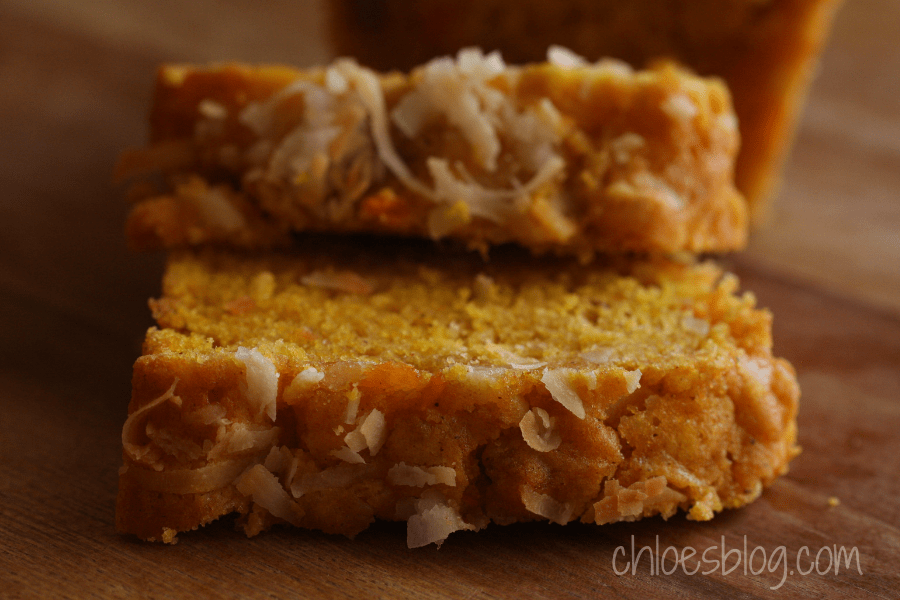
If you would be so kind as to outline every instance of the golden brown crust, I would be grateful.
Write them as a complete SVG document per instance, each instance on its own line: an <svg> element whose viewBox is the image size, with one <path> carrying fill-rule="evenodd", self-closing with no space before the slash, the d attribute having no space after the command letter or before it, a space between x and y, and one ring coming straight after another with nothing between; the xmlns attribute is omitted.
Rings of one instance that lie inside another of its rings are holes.
<svg viewBox="0 0 900 600"><path fill-rule="evenodd" d="M707 520L717 511L749 503L780 473L795 454L797 386L791 365L771 356L770 316L735 294L736 281L711 266L620 259L609 265L582 266L557 259L529 260L516 251L500 251L488 265L467 256L428 253L402 244L360 253L367 243L329 245L317 240L321 254L237 256L219 252L178 254L169 260L164 295L153 307L162 329L151 329L135 371L117 513L118 529L148 539L166 539L236 511L249 535L280 522L354 536L376 518L409 521L411 546L440 541L453 530L539 519L603 523L686 510L692 519ZM446 527L430 537L423 521ZM363 276L369 287L361 287L347 272ZM404 254L416 254L416 262L399 259Z"/></svg>
<svg viewBox="0 0 900 600"><path fill-rule="evenodd" d="M375 74L343 60L326 69L297 71L282 67L221 66L208 68L169 66L160 70L151 118L151 146L122 156L119 176L155 170L168 176L172 189L140 196L127 228L133 247L181 247L216 242L242 247L284 245L287 230L395 233L407 236L460 239L476 249L514 241L540 252L586 255L596 251L717 252L742 248L746 235L746 207L732 180L738 137L727 90L717 81L701 79L668 63L638 73L619 63L501 67L490 57L472 53L422 66L408 76ZM381 119L386 137L378 135Z"/></svg>
<svg viewBox="0 0 900 600"><path fill-rule="evenodd" d="M471 45L500 50L512 62L540 60L550 44L562 44L591 59L612 55L639 67L661 57L674 58L703 74L723 77L731 89L740 123L742 146L737 162L737 186L747 198L755 222L764 217L769 200L775 193L801 108L821 50L840 0L694 0L674 2L635 0L625 3L614 0L521 1L447 0L411 3L400 0L361 3L351 0L330 2L330 31L338 54L358 57L365 64L381 69L406 68Z"/></svg>

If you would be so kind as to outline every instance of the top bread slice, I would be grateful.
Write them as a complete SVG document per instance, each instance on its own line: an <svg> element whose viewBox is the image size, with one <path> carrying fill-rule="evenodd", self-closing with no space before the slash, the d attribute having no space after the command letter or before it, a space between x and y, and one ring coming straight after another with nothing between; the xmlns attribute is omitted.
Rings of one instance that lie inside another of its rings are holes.
<svg viewBox="0 0 900 600"><path fill-rule="evenodd" d="M628 0L432 0L423 3L395 0L361 3L354 0L337 0L328 3L331 37L338 53L355 56L377 69L404 69L470 45L501 51L508 61L539 61L548 46L562 43L591 60L606 55L624 60L638 68L662 57L678 60L702 75L723 77L731 90L743 140L736 167L736 185L747 198L753 222L762 220L777 189L783 165L823 45L841 0Z"/></svg>
<svg viewBox="0 0 900 600"><path fill-rule="evenodd" d="M129 240L136 249L169 248L216 243L248 248L288 244L294 231L391 233L405 236L456 239L477 250L512 241L537 252L586 256L599 252L723 252L742 248L747 234L746 206L732 178L740 138L728 91L719 80L701 78L669 63L638 72L618 61L590 63L558 47L545 63L508 67L499 55L471 49L429 62L407 74L378 74L345 58L327 67L302 71L286 67L233 65L202 67L169 65L160 69L151 116L151 144L124 154L118 168L120 178L158 171L166 184L139 182L131 192L137 203L128 222Z"/></svg>

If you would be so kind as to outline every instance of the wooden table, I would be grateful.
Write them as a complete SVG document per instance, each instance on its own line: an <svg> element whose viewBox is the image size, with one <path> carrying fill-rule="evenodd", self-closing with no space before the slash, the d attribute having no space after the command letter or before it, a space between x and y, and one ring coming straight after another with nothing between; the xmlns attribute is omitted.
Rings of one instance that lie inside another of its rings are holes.
<svg viewBox="0 0 900 600"><path fill-rule="evenodd" d="M177 547L148 544L115 533L113 509L131 367L150 319L145 300L158 292L162 257L127 253L120 228L127 208L120 192L109 184L111 166L121 148L141 144L155 65L162 61L235 59L313 64L329 58L321 36L321 11L316 2L221 2L162 3L41 0L6 0L0 4L0 374L0 597L468 597L811 597L900 597L900 237L900 45L897 41L900 6L898 0L850 0L840 14L800 131L772 223L755 235L749 251L730 260L745 285L775 314L776 351L796 365L803 390L799 435L804 452L757 503L698 525L679 517L602 527L539 525L492 527L481 533L454 533L441 549L406 550L403 524L377 524L353 541L313 532L279 529L248 540L224 522L182 537ZM652 574L645 554L635 573L622 574L634 541L635 546L696 552L762 548L774 566L757 577L738 568L732 572ZM820 550L819 572L828 565L825 547L858 551L860 570L841 564L838 572L800 574Z"/></svg>

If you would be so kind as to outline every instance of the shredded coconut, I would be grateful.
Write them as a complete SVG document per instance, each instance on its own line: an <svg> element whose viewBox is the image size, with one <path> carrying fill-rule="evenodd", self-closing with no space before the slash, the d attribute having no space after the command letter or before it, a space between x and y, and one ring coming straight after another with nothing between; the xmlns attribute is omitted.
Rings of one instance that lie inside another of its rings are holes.
<svg viewBox="0 0 900 600"><path fill-rule="evenodd" d="M555 418L549 416L546 410L539 407L535 407L524 415L519 424L523 438L529 447L540 452L547 452L557 449L561 442L561 436L555 428Z"/></svg>
<svg viewBox="0 0 900 600"><path fill-rule="evenodd" d="M352 452L358 453L367 448L367 442L365 436L358 430L350 431L343 439Z"/></svg>
<svg viewBox="0 0 900 600"><path fill-rule="evenodd" d="M375 456L381 448L387 437L387 430L384 415L381 411L374 408L365 418L359 428L360 433L364 438L371 456Z"/></svg>
<svg viewBox="0 0 900 600"><path fill-rule="evenodd" d="M614 352L612 348L606 348L602 349L583 352L580 356L585 360L593 364L605 364L610 363Z"/></svg>
<svg viewBox="0 0 900 600"><path fill-rule="evenodd" d="M440 210L429 215L429 233L440 238L473 215L497 222L507 220L529 196L564 170L565 162L551 147L561 139L555 128L559 123L552 107L540 104L530 117L510 107L510 100L499 90L486 83L498 76L512 77L498 54L483 55L478 49L464 49L459 52L455 61L448 57L435 59L422 69L420 81L395 106L390 116L401 132L410 137L416 135L428 120L442 113L450 124L458 128L471 146L476 159L485 170L494 172L501 147L497 129L501 125L520 125L505 127L512 132L523 131L544 141L534 145L533 155L525 159L536 173L524 186L513 180L511 189L489 189L476 182L460 163L452 165L445 159L430 157L426 163L433 182L433 188L418 180L399 156L391 139L383 92L377 75L350 60L337 61L334 66L354 87L356 94L368 112L372 137L379 159L410 190L438 203L454 206L462 200L468 209L467 216Z"/></svg>
<svg viewBox="0 0 900 600"><path fill-rule="evenodd" d="M526 370L542 368L548 364L544 361L538 361L537 359L521 356L512 352L501 346L493 343L484 344L488 350L496 354L501 358L506 361L511 368L519 370Z"/></svg>
<svg viewBox="0 0 900 600"><path fill-rule="evenodd" d="M528 485L522 486L521 497L524 507L534 514L544 517L553 522L563 525L567 524L572 518L573 508L572 504L559 502L547 495L538 493Z"/></svg>
<svg viewBox="0 0 900 600"><path fill-rule="evenodd" d="M130 415L129 416L123 426L122 435L122 441L124 450L132 460L139 462L146 456L149 451L149 445L143 445L138 442L141 432L139 428L142 418L148 414L150 410L169 400L175 401L180 405L180 399L173 393L179 380L177 376L168 390Z"/></svg>
<svg viewBox="0 0 900 600"><path fill-rule="evenodd" d="M474 526L465 522L454 508L449 505L443 495L437 492L432 493L426 492L421 499L417 500L415 507L416 513L409 517L407 524L407 543L409 548L415 548L434 543L439 547L450 533L461 530L476 530Z"/></svg>
<svg viewBox="0 0 900 600"><path fill-rule="evenodd" d="M639 368L631 371L627 370L623 371L623 375L625 379L627 392L631 394L640 387L640 382L642 374Z"/></svg>
<svg viewBox="0 0 900 600"><path fill-rule="evenodd" d="M249 349L240 346L235 354L235 358L244 363L246 370L246 395L251 404L257 408L257 414L265 413L273 422L276 417L276 403L279 375L273 363L256 349Z"/></svg>
<svg viewBox="0 0 900 600"><path fill-rule="evenodd" d="M575 369L567 368L548 369L544 370L543 375L541 380L550 393L553 398L580 419L584 419L586 414L582 401L571 383L571 377L577 372Z"/></svg>
<svg viewBox="0 0 900 600"><path fill-rule="evenodd" d="M551 64L564 69L570 69L588 66L586 59L569 49L558 45L552 45L548 48L547 55L547 59Z"/></svg>
<svg viewBox="0 0 900 600"><path fill-rule="evenodd" d="M336 450L332 450L330 454L348 463L355 464L360 464L365 463L365 459L357 452L346 446L344 446Z"/></svg>
<svg viewBox="0 0 900 600"><path fill-rule="evenodd" d="M262 465L258 464L247 470L236 483L237 490L244 495L252 498L253 502L265 509L274 516L282 519L298 527L304 511L291 498L281 485L276 477Z"/></svg>
<svg viewBox="0 0 900 600"><path fill-rule="evenodd" d="M453 487L456 485L456 471L449 467L439 466L424 468L400 462L392 467L388 472L388 482L394 485L419 487L423 487L428 485L443 484Z"/></svg>

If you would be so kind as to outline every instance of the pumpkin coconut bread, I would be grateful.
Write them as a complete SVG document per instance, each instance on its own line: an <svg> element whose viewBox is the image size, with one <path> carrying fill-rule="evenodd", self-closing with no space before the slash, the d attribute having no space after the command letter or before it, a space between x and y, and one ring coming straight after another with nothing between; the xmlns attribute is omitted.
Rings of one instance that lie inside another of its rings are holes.
<svg viewBox="0 0 900 600"><path fill-rule="evenodd" d="M358 57L363 63L379 69L405 69L467 46L479 46L488 51L499 50L509 62L539 61L548 45L563 44L591 60L612 56L640 68L662 58L678 61L702 75L722 77L731 91L740 126L742 142L736 166L736 186L746 196L754 222L762 221L776 189L810 83L815 75L819 56L841 0L556 0L430 0L410 3L404 0L337 0L327 3L332 40L338 53Z"/></svg>
<svg viewBox="0 0 900 600"><path fill-rule="evenodd" d="M248 536L281 523L354 536L376 519L406 521L409 547L440 543L452 532L532 520L602 524L686 511L689 519L708 520L718 511L751 503L794 457L798 390L791 365L771 355L770 313L755 307L752 294L737 295L737 279L709 262L605 257L587 266L571 259L532 256L522 248L494 248L487 263L480 256L435 247L430 242L312 237L290 252L249 254L210 248L170 253L162 297L150 303L159 328L152 328L134 368L133 393L123 433L124 456L117 507L118 529L145 539L174 542L177 535L234 512Z"/></svg>
<svg viewBox="0 0 900 600"><path fill-rule="evenodd" d="M117 170L120 178L162 173L163 177L135 183L131 193L136 203L127 225L132 246L147 249L222 243L247 248L289 245L292 233L310 231L386 233L437 239L454 238L482 251L495 244L514 242L540 252L589 256L596 252L723 252L742 248L747 235L746 205L734 185L734 162L740 141L728 91L720 80L701 78L671 64L659 64L641 72L612 59L591 64L563 48L551 48L548 62L519 66L506 66L499 54L470 49L419 66L409 74L379 74L346 58L324 68L301 70L277 66L220 65L207 67L170 65L160 68L151 114L151 144L124 154Z"/></svg>

